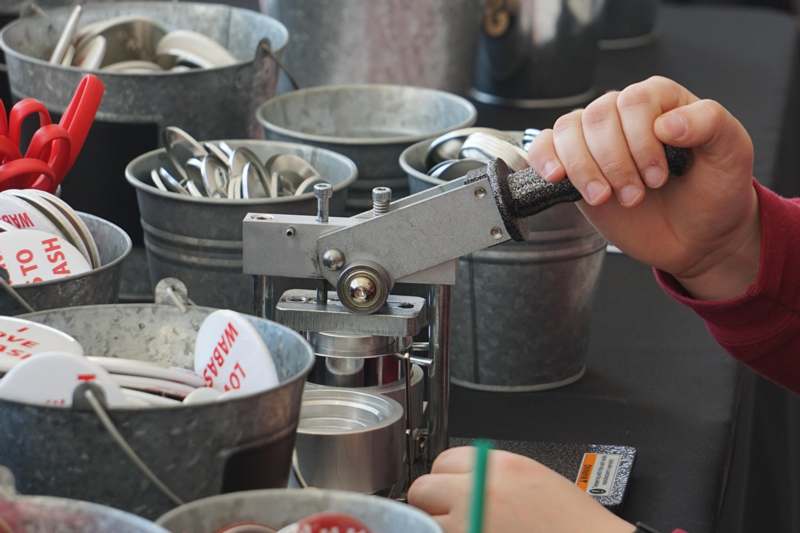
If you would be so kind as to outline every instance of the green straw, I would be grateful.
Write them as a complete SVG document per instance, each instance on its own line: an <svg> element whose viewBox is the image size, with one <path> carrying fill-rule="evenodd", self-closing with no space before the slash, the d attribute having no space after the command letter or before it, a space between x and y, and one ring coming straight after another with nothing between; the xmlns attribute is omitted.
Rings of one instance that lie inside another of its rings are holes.
<svg viewBox="0 0 800 533"><path fill-rule="evenodd" d="M490 441L479 440L474 443L476 450L476 463L475 463L473 488L471 500L469 533L482 533L484 520L485 491L488 457L491 446Z"/></svg>

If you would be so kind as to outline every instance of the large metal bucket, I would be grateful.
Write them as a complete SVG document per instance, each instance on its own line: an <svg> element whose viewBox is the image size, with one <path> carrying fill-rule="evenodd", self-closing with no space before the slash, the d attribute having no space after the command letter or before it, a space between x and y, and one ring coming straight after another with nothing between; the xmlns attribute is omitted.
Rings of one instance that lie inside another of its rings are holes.
<svg viewBox="0 0 800 533"><path fill-rule="evenodd" d="M605 0L606 6L601 29L600 39L600 47L604 49L623 49L636 47L650 43L654 38L654 32L657 19L660 0Z"/></svg>
<svg viewBox="0 0 800 533"><path fill-rule="evenodd" d="M24 496L16 494L13 475L0 465L0 521L0 525L6 525L9 529L4 528L3 532L46 533L109 533L168 533L165 529L140 517L112 508L83 501L41 496ZM17 528L24 524L23 529Z"/></svg>
<svg viewBox="0 0 800 533"><path fill-rule="evenodd" d="M383 498L346 492L314 489L285 489L246 492L209 498L182 506L159 518L158 523L174 533L214 533L227 525L251 522L265 525L274 529L280 529L313 514L324 512L344 513L360 520L374 533L442 533L441 529L433 519L411 506Z"/></svg>
<svg viewBox="0 0 800 533"><path fill-rule="evenodd" d="M283 197L276 199L230 200L216 200L192 197L161 191L143 180L149 180L150 170L167 164L165 151L161 149L137 157L128 166L125 174L128 181L135 188L142 216L141 223L144 229L150 277L153 284L166 277L178 278L186 284L193 299L197 304L231 308L247 312L253 311L253 279L242 273L242 221L248 213L275 213L311 215L316 212L316 200L312 191L297 197ZM228 141L232 147L245 146L252 149L263 161L277 153L294 153L310 162L333 187L331 210L334 215L344 213L347 187L356 180L357 171L354 163L342 155L323 149L291 143L264 141Z"/></svg>
<svg viewBox="0 0 800 533"><path fill-rule="evenodd" d="M415 87L388 85L342 85L306 89L283 94L264 103L258 110L258 119L269 139L286 140L323 147L343 154L353 160L358 167L359 179L351 188L348 195L348 214L353 215L372 208L371 192L374 187L383 186L392 188L395 199L408 194L407 181L397 162L402 150L421 140L474 124L477 114L473 105L462 97L440 91Z"/></svg>
<svg viewBox="0 0 800 533"><path fill-rule="evenodd" d="M499 0L487 7L482 26L472 94L475 99L483 103L530 108L561 107L573 106L589 101L594 94L594 88L598 35L605 0L519 0L515 1Z"/></svg>
<svg viewBox="0 0 800 533"><path fill-rule="evenodd" d="M154 19L169 29L188 29L205 34L226 47L240 62L227 67L148 75L96 73L106 85L106 92L96 121L75 167L67 177L63 187L63 198L75 208L92 213L119 224L137 244L141 242L139 214L132 190L120 179L128 162L138 155L159 146L161 129L168 126L180 126L198 139L258 137L260 130L254 117L256 106L275 94L278 72L276 61L258 44L262 38L268 38L275 54L279 55L288 42L288 32L282 24L257 12L220 5L180 2L118 2L85 5L81 24L122 15L137 15ZM52 112L62 113L84 72L76 68L51 65L46 61L70 12L70 7L49 11L47 15L21 19L7 26L0 34L0 45L6 54L12 93L15 98L34 97L44 102Z"/></svg>
<svg viewBox="0 0 800 533"><path fill-rule="evenodd" d="M37 310L86 305L115 303L119 294L122 264L132 250L132 244L130 238L121 228L103 219L84 213L79 213L94 238L100 253L102 266L84 274L58 280L16 287L15 291L32 307ZM13 315L26 311L5 292L0 292L0 315Z"/></svg>
<svg viewBox="0 0 800 533"><path fill-rule="evenodd" d="M221 402L150 409L119 409L108 411L115 425L136 453L174 493L185 501L237 490L285 487L288 479L305 380L315 360L311 346L298 334L276 323L250 317L273 355L281 384L276 388L261 393ZM0 463L8 466L17 477L19 492L76 498L109 505L153 519L175 505L133 465L101 423L94 412L0 401ZM193 369L194 339L199 326L212 309L190 306L184 312L171 305L141 305L90 306L47 311L22 316L62 330L76 338L89 354L151 361Z"/></svg>
<svg viewBox="0 0 800 533"><path fill-rule="evenodd" d="M606 242L573 205L559 205L529 219L525 243L510 242L461 258L459 262L451 312L451 378L453 383L476 389L507 392L544 390L566 385L579 379L585 371L590 331L590 314L592 302L605 254ZM431 141L423 141L406 150L401 157L401 164L408 173L411 188L420 190L443 182L424 174L424 158Z"/></svg>
<svg viewBox="0 0 800 533"><path fill-rule="evenodd" d="M463 94L469 89L483 0L407 0L400 2L389 0L354 1L350 0L259 0L263 11L287 25L293 41L285 56L287 67L302 87L355 83L387 83L427 87Z"/></svg>

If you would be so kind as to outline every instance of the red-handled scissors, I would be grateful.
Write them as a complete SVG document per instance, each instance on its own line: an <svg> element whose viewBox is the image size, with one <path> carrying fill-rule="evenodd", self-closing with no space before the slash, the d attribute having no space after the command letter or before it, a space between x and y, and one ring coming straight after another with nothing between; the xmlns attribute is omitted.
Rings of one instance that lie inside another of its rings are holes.
<svg viewBox="0 0 800 533"><path fill-rule="evenodd" d="M53 124L49 112L41 102L31 98L23 99L14 106L8 116L0 101L0 190L12 188L35 188L54 192L75 162L85 142L104 93L104 86L100 79L92 75L86 75L81 81L58 125ZM34 134L23 156L19 147L23 123L34 114L38 116L40 127Z"/></svg>

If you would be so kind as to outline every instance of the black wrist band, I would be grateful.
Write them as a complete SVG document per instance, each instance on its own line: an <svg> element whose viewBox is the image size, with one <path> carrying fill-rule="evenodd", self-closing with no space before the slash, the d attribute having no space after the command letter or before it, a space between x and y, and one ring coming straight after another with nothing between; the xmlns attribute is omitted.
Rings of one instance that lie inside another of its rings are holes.
<svg viewBox="0 0 800 533"><path fill-rule="evenodd" d="M636 529L634 533L660 533L659 531L649 526L640 522L637 522L636 527Z"/></svg>

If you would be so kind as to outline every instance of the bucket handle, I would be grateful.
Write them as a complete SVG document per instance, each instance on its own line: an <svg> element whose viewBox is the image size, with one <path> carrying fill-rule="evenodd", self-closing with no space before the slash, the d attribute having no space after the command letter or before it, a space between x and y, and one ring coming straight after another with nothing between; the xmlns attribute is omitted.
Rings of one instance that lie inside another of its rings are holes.
<svg viewBox="0 0 800 533"><path fill-rule="evenodd" d="M13 300L28 313L33 313L37 311L14 289L10 283L9 273L0 266L0 287L10 295Z"/></svg>
<svg viewBox="0 0 800 533"><path fill-rule="evenodd" d="M76 389L75 396L79 399L84 399L95 413L103 426L122 451L147 479L151 481L170 501L179 506L185 503L182 499L175 494L147 465L139 456L119 431L111 419L98 396L102 398L102 390L91 383L85 383ZM2 481L2 473L0 469L0 481Z"/></svg>
<svg viewBox="0 0 800 533"><path fill-rule="evenodd" d="M181 313L186 313L188 307L196 305L188 296L188 290L185 284L177 278L164 278L157 283L155 290L155 303L159 305L172 305L178 308Z"/></svg>
<svg viewBox="0 0 800 533"><path fill-rule="evenodd" d="M270 58L274 60L279 68L279 69L283 71L295 91L301 88L300 87L296 79L287 68L285 64L281 61L273 51L270 40L267 38L262 38L257 45L256 54L256 59L262 61L265 59Z"/></svg>

